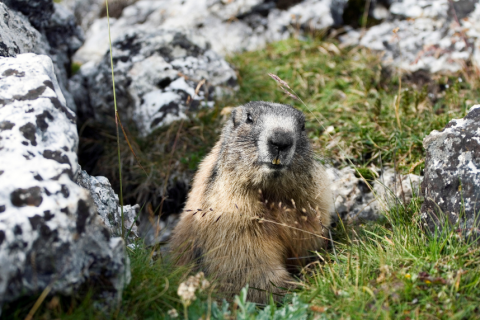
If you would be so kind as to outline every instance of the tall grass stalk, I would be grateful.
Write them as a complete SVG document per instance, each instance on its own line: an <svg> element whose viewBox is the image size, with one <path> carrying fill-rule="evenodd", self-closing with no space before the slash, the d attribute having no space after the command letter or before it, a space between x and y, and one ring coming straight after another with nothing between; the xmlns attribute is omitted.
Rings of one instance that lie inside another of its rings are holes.
<svg viewBox="0 0 480 320"><path fill-rule="evenodd" d="M121 155L120 151L119 130L119 117L117 109L115 84L114 75L113 57L111 36L110 27L108 5L108 0L105 0L106 12L107 16L108 32L109 38L110 58L112 77L112 82L114 102L115 114L116 133L117 143L117 150L119 173L119 186L120 184L119 196L121 211L121 235L123 239L125 239L124 220L123 200L122 185L122 174Z"/></svg>
<svg viewBox="0 0 480 320"><path fill-rule="evenodd" d="M326 129L320 120L316 116L312 109L306 104L288 84L286 81L282 80L279 76L274 74L268 73L268 74L279 86L284 93L288 96L294 99L299 101L308 111L315 119L318 123L324 130L326 133ZM376 193L367 181L363 174L355 167L351 160L347 158L346 160L350 166L356 170L362 180L374 195L375 199L380 200L377 196ZM384 202L379 201L385 211L387 211L387 207L382 203ZM343 152L346 153L342 146L338 145L339 149ZM333 141L333 137L327 132L331 142ZM324 120L328 120L321 114L320 114ZM330 238L326 240L331 240ZM332 244L333 246L333 239Z"/></svg>

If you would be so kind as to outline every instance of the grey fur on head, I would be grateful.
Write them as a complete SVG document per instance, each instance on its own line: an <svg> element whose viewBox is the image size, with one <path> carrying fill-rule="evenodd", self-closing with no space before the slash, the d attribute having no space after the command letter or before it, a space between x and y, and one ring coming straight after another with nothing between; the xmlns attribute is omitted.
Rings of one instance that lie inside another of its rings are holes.
<svg viewBox="0 0 480 320"><path fill-rule="evenodd" d="M305 132L305 117L302 112L290 106L271 102L256 101L245 104L234 109L230 120L223 129L223 142L220 154L224 156L223 163L227 165L226 168L234 168L241 171L255 173L251 181L271 181L272 177L281 178L288 174L292 175L308 172L305 168L313 160L310 145ZM258 170L252 170L253 166ZM218 170L214 170L215 175Z"/></svg>

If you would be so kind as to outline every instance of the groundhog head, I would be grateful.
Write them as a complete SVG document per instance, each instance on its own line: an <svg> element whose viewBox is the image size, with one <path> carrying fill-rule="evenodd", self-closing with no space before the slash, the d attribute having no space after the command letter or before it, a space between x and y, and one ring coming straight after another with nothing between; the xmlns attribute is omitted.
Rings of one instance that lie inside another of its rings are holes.
<svg viewBox="0 0 480 320"><path fill-rule="evenodd" d="M312 160L312 152L305 131L305 118L302 112L291 106L267 102L251 102L233 109L230 121L226 124L223 133L223 140L221 153L224 157L223 161L228 163L226 167L239 174L252 183L257 182L263 184L267 181L280 182L281 178L301 178L301 173L309 172L307 168Z"/></svg>

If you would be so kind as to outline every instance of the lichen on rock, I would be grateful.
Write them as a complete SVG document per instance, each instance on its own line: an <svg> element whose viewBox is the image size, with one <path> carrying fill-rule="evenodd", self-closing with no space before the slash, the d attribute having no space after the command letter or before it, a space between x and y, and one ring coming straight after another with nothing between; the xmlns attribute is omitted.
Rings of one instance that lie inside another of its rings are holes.
<svg viewBox="0 0 480 320"><path fill-rule="evenodd" d="M443 130L431 132L423 141L426 152L425 167L425 178L422 185L422 190L425 197L425 201L422 206L421 212L424 225L433 232L437 229L441 229L447 225L453 225L465 235L475 238L480 237L480 109L480 105L474 105L463 119L455 119L450 121Z"/></svg>
<svg viewBox="0 0 480 320"><path fill-rule="evenodd" d="M96 211L112 234L116 236L122 236L122 222L121 207L119 203L118 195L113 190L109 181L106 177L100 176L95 177L91 176L85 171L81 170L76 179L76 183L88 190L96 207ZM123 206L123 224L125 233L128 237L127 242L131 242L139 237L137 224L141 221L137 218L141 207L137 204L135 205L127 205Z"/></svg>
<svg viewBox="0 0 480 320"><path fill-rule="evenodd" d="M147 135L156 128L167 125L174 121L187 118L187 111L195 111L204 106L213 107L215 97L232 91L236 86L236 74L226 61L210 49L205 42L198 41L176 31L160 30L147 32L135 30L126 34L113 44L113 57L118 110L122 119L132 119L142 135ZM107 119L111 116L114 109L111 77L110 55L108 51L99 64L91 62L83 66L78 74L69 82L73 90L80 117L92 117L99 123L108 124Z"/></svg>
<svg viewBox="0 0 480 320"><path fill-rule="evenodd" d="M76 153L78 144L75 114L66 107L65 100L55 76L54 67L50 58L44 55L20 54L13 58L0 58L0 166L0 305L26 295L40 293L49 285L54 293L71 294L82 285L102 283L102 295L106 298L116 301L130 277L130 272L124 242L121 238L113 237L100 220L89 192L72 181L79 170Z"/></svg>
<svg viewBox="0 0 480 320"><path fill-rule="evenodd" d="M402 175L391 168L385 168L376 179L366 181L360 177L357 177L354 169L347 167L340 170L332 167L327 167L327 173L332 182L332 190L335 207L335 218L339 217L347 222L356 223L364 221L376 221L384 218L390 209L396 206L409 204L413 197L420 197L420 184L423 178L417 175L411 174Z"/></svg>

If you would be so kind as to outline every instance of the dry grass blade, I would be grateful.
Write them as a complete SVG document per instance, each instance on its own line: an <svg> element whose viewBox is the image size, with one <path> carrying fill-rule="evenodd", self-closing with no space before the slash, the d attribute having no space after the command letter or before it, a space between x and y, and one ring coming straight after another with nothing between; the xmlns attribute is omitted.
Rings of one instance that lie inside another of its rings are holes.
<svg viewBox="0 0 480 320"><path fill-rule="evenodd" d="M284 86L288 88L289 89L291 89L288 84L288 83L281 79L281 78L274 74L268 73L269 76L281 86Z"/></svg>
<svg viewBox="0 0 480 320"><path fill-rule="evenodd" d="M419 165L425 162L424 161L423 159L421 160L420 160L412 165L408 172L410 174L412 174L413 173L415 168Z"/></svg>
<svg viewBox="0 0 480 320"><path fill-rule="evenodd" d="M269 76L279 85L283 92L289 96L290 97L296 100L301 100L293 93L292 93L293 91L289 86L287 82L286 82L276 75L274 74L268 73ZM287 87L288 89L288 90L286 89Z"/></svg>
<svg viewBox="0 0 480 320"><path fill-rule="evenodd" d="M284 92L285 93L292 98L296 100L299 100L299 98L295 95L287 90L283 87L281 87Z"/></svg>
<svg viewBox="0 0 480 320"><path fill-rule="evenodd" d="M269 73L267 74L278 83L280 84L280 88L288 95L293 98L301 102L304 107L313 115L315 119L319 124L321 126L325 129L325 128L305 102L296 95L294 90L290 88L286 82L276 75ZM375 198L377 197L375 192L368 182L367 181L363 176L364 175L360 175L360 177L370 190L375 196ZM350 164L350 166L355 167L350 159L348 159L348 164ZM284 86L281 84L285 84L292 92L292 94L290 91L286 90ZM340 145L339 144L339 148L343 151L342 152L346 153ZM333 137L329 134L328 134L331 140L333 140ZM383 209L387 211L386 207L382 205ZM394 102L396 101L394 98ZM324 117L323 115L320 116Z"/></svg>
<svg viewBox="0 0 480 320"><path fill-rule="evenodd" d="M266 219L264 218L259 218L258 221L264 223L262 222L266 222L274 224L294 230L302 232L325 240L330 241L330 238L325 237L321 235L307 231L302 229L287 225L283 223L279 223L275 221Z"/></svg>
<svg viewBox="0 0 480 320"><path fill-rule="evenodd" d="M195 91L195 95L198 95L198 93L200 89L202 86L203 85L205 84L206 80L204 79L200 81L196 87Z"/></svg>
<svg viewBox="0 0 480 320"><path fill-rule="evenodd" d="M121 121L117 111L116 114L116 119L118 119L118 121L124 135L126 141L130 149L136 160L139 167L143 170L146 175L148 175L147 171L145 169L141 164L140 160L133 149L133 148L129 140L125 130L121 122Z"/></svg>
<svg viewBox="0 0 480 320"><path fill-rule="evenodd" d="M43 302L50 292L52 288L52 284L49 284L43 291L39 298L37 300L32 308L28 314L25 318L25 320L31 320L36 312Z"/></svg>
<svg viewBox="0 0 480 320"><path fill-rule="evenodd" d="M158 207L160 215L161 215L163 208L164 203L166 198L165 195L167 188L169 178L171 173L174 154L179 137L183 126L184 120L182 119L178 128L175 139L173 144L167 171L164 182L163 187L162 195L162 199L159 206ZM157 237L161 229L157 228L155 234L155 238ZM155 248L154 246L151 252L151 256L155 252Z"/></svg>
<svg viewBox="0 0 480 320"><path fill-rule="evenodd" d="M122 239L125 239L124 215L123 204L122 177L121 155L120 150L120 145L118 124L119 120L117 108L116 94L115 85L114 70L112 46L110 27L109 13L108 8L108 0L105 0L105 5L107 17L108 33L109 40L110 58L112 85L114 101L115 118L116 128L117 148L117 152L119 172L119 183L120 185L119 196L121 212L121 229Z"/></svg>

